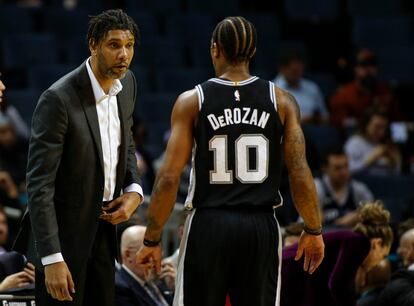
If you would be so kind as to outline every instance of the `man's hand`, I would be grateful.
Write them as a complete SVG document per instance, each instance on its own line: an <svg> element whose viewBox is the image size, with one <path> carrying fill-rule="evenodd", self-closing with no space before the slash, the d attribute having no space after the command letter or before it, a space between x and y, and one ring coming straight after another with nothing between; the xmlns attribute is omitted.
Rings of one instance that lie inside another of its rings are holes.
<svg viewBox="0 0 414 306"><path fill-rule="evenodd" d="M106 206L102 208L102 213L99 218L106 221L114 225L127 221L135 211L139 205L142 201L141 197L138 193L134 192L128 192L119 197L115 199Z"/></svg>
<svg viewBox="0 0 414 306"><path fill-rule="evenodd" d="M21 288L26 286L30 284L30 283L34 283L34 270L28 269L30 268L25 268L24 271L13 274L6 277L0 284L0 292L15 288Z"/></svg>
<svg viewBox="0 0 414 306"><path fill-rule="evenodd" d="M145 277L147 278L149 274L150 274L152 269L155 269L155 271L159 276L161 272L161 259L162 253L161 246L159 245L152 247L148 247L143 245L138 251L136 255L136 264L138 268L143 268L144 270Z"/></svg>
<svg viewBox="0 0 414 306"><path fill-rule="evenodd" d="M299 240L298 245L298 249L295 258L296 261L300 260L303 254L305 255L304 261L304 265L303 269L310 274L314 273L314 272L321 263L324 257L324 244L322 235L310 235L303 231Z"/></svg>
<svg viewBox="0 0 414 306"><path fill-rule="evenodd" d="M172 291L174 291L175 287L176 269L175 264L171 262L162 262L161 266L161 270L160 279L163 279L167 288Z"/></svg>
<svg viewBox="0 0 414 306"><path fill-rule="evenodd" d="M46 265L44 269L45 273L45 283L47 291L53 298L62 301L73 301L71 294L75 294L75 289L71 274L65 262L58 262L50 265Z"/></svg>

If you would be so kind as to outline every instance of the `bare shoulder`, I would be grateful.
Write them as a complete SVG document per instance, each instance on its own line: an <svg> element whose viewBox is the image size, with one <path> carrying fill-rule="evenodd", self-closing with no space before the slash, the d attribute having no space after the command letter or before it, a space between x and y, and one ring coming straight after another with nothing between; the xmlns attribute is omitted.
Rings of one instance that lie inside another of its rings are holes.
<svg viewBox="0 0 414 306"><path fill-rule="evenodd" d="M173 110L173 116L177 116L181 117L186 116L193 118L198 114L199 108L198 96L196 91L197 90L193 89L192 90L186 91L179 95L175 103Z"/></svg>
<svg viewBox="0 0 414 306"><path fill-rule="evenodd" d="M296 100L293 95L289 93L289 92L278 87L275 87L275 91L277 99L278 107L278 108L282 122L285 123L287 119L291 118L292 116L299 121L300 121L300 111L299 106Z"/></svg>

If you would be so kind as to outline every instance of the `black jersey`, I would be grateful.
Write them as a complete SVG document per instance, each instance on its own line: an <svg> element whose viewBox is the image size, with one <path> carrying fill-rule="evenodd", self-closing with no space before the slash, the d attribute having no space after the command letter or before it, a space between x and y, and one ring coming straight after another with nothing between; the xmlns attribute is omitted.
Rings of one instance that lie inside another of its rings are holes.
<svg viewBox="0 0 414 306"><path fill-rule="evenodd" d="M218 78L214 78L196 87L199 103L199 114L194 133L195 142L193 150L192 169L190 184L186 205L192 207L244 206L248 205L261 206L275 206L283 204L279 189L282 167L282 147L283 126L279 117L273 83L256 77L252 77L244 81L233 82Z"/></svg>

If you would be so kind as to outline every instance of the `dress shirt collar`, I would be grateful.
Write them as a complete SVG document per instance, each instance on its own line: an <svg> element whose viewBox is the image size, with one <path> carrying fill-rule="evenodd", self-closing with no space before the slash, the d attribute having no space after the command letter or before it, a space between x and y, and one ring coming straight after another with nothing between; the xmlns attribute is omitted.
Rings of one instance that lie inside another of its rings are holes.
<svg viewBox="0 0 414 306"><path fill-rule="evenodd" d="M300 79L297 87L291 87L289 83L287 81L284 75L280 73L277 77L276 80L276 82L280 84L278 85L282 88L287 88L291 90L301 90L302 88L302 78L301 81Z"/></svg>
<svg viewBox="0 0 414 306"><path fill-rule="evenodd" d="M125 269L126 272L134 279L143 287L144 287L146 283L145 282L145 281L140 278L126 266L127 265L122 264L122 268Z"/></svg>
<svg viewBox="0 0 414 306"><path fill-rule="evenodd" d="M86 60L86 65L89 77L91 81L93 91L95 99L95 100L97 104L109 96L115 96L121 91L123 87L119 79L115 79L112 86L109 91L109 95L106 94L100 85L90 65L90 57Z"/></svg>

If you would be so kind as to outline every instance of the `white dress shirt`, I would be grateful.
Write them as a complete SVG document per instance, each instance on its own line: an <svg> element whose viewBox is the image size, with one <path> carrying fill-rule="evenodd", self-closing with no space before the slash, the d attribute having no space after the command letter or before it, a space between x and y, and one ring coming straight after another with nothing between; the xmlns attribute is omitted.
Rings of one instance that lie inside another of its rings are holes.
<svg viewBox="0 0 414 306"><path fill-rule="evenodd" d="M96 104L101 140L104 168L104 186L103 201L109 201L113 200L116 182L117 167L119 158L119 149L121 142L121 125L118 110L118 103L116 95L122 90L122 85L119 79L115 79L112 86L106 95L96 78L90 65L90 57L86 63L88 74L90 78ZM55 253L42 258L41 260L43 265L46 265L62 261L64 260L61 253ZM129 192L137 192L143 201L143 192L142 187L138 184L134 183L124 188L124 193Z"/></svg>

